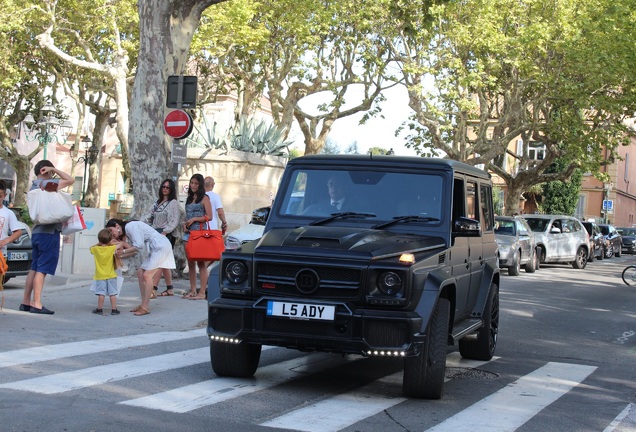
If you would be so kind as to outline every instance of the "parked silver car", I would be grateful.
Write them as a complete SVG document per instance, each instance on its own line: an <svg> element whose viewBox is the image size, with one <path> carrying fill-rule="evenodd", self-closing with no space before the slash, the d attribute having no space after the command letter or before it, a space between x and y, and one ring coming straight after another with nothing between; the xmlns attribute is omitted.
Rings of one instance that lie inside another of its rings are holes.
<svg viewBox="0 0 636 432"><path fill-rule="evenodd" d="M534 235L530 228L524 219L520 217L497 216L495 219L495 237L498 245L499 267L508 269L508 274L512 276L519 275L521 266L523 265L527 273L533 273L539 267L539 262Z"/></svg>
<svg viewBox="0 0 636 432"><path fill-rule="evenodd" d="M586 230L578 219L570 216L560 215L544 215L535 214L523 216L534 233L538 251L540 251L540 259L541 263L571 263L574 268L578 269L582 269L586 267L589 255L589 236Z"/></svg>

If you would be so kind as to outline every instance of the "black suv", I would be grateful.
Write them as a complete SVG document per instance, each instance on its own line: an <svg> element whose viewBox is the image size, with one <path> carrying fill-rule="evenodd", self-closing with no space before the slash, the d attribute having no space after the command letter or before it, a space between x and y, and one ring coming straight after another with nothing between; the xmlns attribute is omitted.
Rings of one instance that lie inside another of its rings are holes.
<svg viewBox="0 0 636 432"><path fill-rule="evenodd" d="M223 254L216 277L211 275L208 286L210 299L208 321L212 369L220 376L251 377L257 370L262 344L305 350L399 359L404 362L403 391L407 396L435 399L442 398L447 346L458 342L460 354L469 359L490 360L495 353L499 321L499 279L490 176L482 170L456 161L415 157L318 155L289 160L262 237Z"/></svg>

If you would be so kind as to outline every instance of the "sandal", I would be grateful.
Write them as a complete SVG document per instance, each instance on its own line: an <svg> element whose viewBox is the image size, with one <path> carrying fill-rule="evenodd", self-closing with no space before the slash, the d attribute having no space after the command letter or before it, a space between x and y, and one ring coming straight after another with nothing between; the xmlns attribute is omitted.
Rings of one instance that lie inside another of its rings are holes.
<svg viewBox="0 0 636 432"><path fill-rule="evenodd" d="M190 297L189 299L192 300L206 300L206 297L201 297L197 295L197 296Z"/></svg>
<svg viewBox="0 0 636 432"><path fill-rule="evenodd" d="M181 297L184 299L190 299L196 296L197 293L195 292L188 292Z"/></svg>
<svg viewBox="0 0 636 432"><path fill-rule="evenodd" d="M141 306L138 307L140 308L136 311L134 313L135 316L140 316L149 314L150 312L149 310Z"/></svg>
<svg viewBox="0 0 636 432"><path fill-rule="evenodd" d="M156 299L157 297L157 291L153 289L151 292L150 300L151 299Z"/></svg>
<svg viewBox="0 0 636 432"><path fill-rule="evenodd" d="M167 289L165 290L159 294L157 295L161 297L166 296L174 296L174 293L169 291L172 291Z"/></svg>
<svg viewBox="0 0 636 432"><path fill-rule="evenodd" d="M139 311L142 307L143 306L139 305L134 308L129 311L131 312L135 312Z"/></svg>

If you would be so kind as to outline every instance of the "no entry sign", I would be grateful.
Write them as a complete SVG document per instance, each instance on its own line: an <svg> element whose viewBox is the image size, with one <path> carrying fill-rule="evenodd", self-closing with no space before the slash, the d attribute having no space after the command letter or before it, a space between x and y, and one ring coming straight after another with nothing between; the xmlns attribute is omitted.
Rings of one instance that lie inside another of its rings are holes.
<svg viewBox="0 0 636 432"><path fill-rule="evenodd" d="M174 110L166 115L164 122L164 130L170 137L178 139L186 138L192 132L193 126L193 122L191 116L186 112L182 110Z"/></svg>

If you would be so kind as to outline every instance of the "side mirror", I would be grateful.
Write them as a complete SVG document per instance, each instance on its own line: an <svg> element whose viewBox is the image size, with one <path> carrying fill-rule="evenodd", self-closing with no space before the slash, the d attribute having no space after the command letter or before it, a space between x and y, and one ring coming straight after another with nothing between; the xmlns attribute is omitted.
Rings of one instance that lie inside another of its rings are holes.
<svg viewBox="0 0 636 432"><path fill-rule="evenodd" d="M563 232L558 228L554 227L553 227L550 229L550 233L555 234Z"/></svg>
<svg viewBox="0 0 636 432"><path fill-rule="evenodd" d="M477 237L481 236L481 226L480 222L474 219L464 217L460 217L454 222L453 229L453 234L457 236L468 237Z"/></svg>

